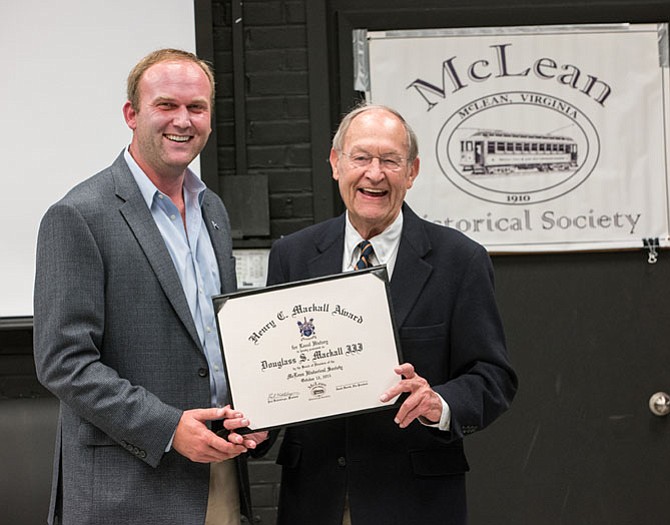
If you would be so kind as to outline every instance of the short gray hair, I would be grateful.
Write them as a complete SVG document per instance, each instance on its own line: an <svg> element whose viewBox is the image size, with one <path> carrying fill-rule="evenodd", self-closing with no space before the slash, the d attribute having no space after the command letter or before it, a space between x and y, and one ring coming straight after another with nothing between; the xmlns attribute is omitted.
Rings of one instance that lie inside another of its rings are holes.
<svg viewBox="0 0 670 525"><path fill-rule="evenodd" d="M371 110L381 110L386 111L398 118L405 128L407 137L408 153L408 162L411 162L418 157L418 141L415 132L398 111L388 106L363 102L357 106L344 116L340 123L332 142L332 148L340 153L344 145L345 136L353 120L361 114Z"/></svg>

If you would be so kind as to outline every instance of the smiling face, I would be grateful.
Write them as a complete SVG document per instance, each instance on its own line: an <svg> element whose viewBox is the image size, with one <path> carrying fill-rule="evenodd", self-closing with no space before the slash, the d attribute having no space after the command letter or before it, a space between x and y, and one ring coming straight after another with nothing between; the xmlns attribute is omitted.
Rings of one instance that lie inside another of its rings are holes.
<svg viewBox="0 0 670 525"><path fill-rule="evenodd" d="M364 239L369 239L385 230L398 216L407 191L412 185L419 172L419 159L408 160L408 145L407 132L402 122L394 114L382 109L371 109L356 116L350 125L343 140L342 151L331 149L330 160L334 178L338 183L339 191L349 213L349 217L353 226ZM391 169L393 162L381 162L380 159L401 159L399 169ZM368 164L354 161L352 157L372 158Z"/></svg>
<svg viewBox="0 0 670 525"><path fill-rule="evenodd" d="M176 60L157 63L147 69L139 81L139 105L135 109L129 101L123 107L126 122L133 131L130 152L138 164L155 183L164 179L181 177L189 164L203 149L211 131L211 98L212 88L208 78L203 70L193 62Z"/></svg>

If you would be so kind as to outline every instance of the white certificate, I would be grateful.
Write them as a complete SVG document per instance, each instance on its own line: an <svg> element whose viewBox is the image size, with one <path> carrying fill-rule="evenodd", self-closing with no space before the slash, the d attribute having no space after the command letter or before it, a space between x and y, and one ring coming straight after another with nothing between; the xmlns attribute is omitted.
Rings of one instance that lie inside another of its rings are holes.
<svg viewBox="0 0 670 525"><path fill-rule="evenodd" d="M226 373L233 408L243 412L250 421L252 430L268 429L385 408L393 404L394 398L383 404L379 399L382 393L398 382L400 378L393 370L400 362L398 339L390 304L386 267L375 268L249 291L213 297Z"/></svg>

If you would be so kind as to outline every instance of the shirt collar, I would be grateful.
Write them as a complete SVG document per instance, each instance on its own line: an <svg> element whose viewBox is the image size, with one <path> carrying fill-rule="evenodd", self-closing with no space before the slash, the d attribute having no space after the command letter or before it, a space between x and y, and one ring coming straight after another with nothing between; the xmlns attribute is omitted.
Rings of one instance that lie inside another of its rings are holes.
<svg viewBox="0 0 670 525"><path fill-rule="evenodd" d="M367 240L370 241L373 247L375 256L379 264L387 264L391 256L397 250L402 232L403 220L402 209L392 224L379 234ZM357 245L364 240L351 223L348 211L346 211L346 218L344 247L347 260L353 264L353 258L359 256L356 252Z"/></svg>
<svg viewBox="0 0 670 525"><path fill-rule="evenodd" d="M139 188L143 198L150 209L156 195L161 193L139 166L130 153L128 146L124 152L124 158ZM202 181L194 172L187 168L185 173L184 184L184 191L193 196L197 196L198 204L201 204L204 197L204 191L206 187Z"/></svg>

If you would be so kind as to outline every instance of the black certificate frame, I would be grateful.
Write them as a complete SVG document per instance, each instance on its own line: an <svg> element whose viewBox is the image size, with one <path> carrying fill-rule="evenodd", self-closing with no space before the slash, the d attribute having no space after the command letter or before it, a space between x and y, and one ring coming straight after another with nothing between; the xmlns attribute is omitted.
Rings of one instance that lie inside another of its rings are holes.
<svg viewBox="0 0 670 525"><path fill-rule="evenodd" d="M220 347L232 406L251 420L250 431L270 430L389 409L398 405L398 398L382 403L378 397L401 379L392 369L403 362L399 336L391 302L387 268L383 265L353 272L347 272L249 290L213 296ZM335 295L354 289L366 282L377 289L375 299L384 299L360 309L366 298L346 296L355 306L350 311L333 301L314 299L322 289L336 290ZM250 332L245 326L246 321L257 315L259 301L273 314L266 323L267 315L256 324L259 328ZM331 343L333 331L345 337L334 325L354 334L352 343ZM319 339L319 331L329 317L334 320L330 339ZM381 332L367 333L365 324L371 317L376 329L381 321ZM288 298L287 308L279 308L270 302ZM390 366L374 366L376 354ZM360 376L360 369L369 371L371 378L353 379ZM343 403L353 403L353 408L335 407L338 399ZM270 377L287 375L275 384ZM248 312L250 303L254 312ZM379 341L381 348L374 346Z"/></svg>

